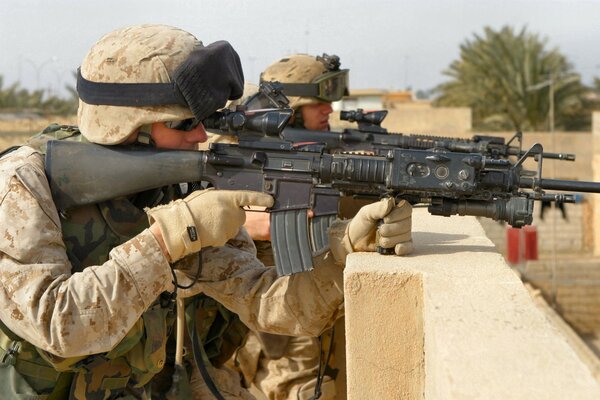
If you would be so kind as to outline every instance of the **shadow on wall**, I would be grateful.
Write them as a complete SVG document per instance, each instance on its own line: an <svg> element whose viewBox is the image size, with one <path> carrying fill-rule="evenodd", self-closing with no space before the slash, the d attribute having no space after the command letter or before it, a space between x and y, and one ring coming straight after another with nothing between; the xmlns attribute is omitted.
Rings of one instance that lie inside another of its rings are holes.
<svg viewBox="0 0 600 400"><path fill-rule="evenodd" d="M496 253L497 252L495 247L490 245L470 245L461 244L464 240L468 239L469 235L459 234L451 234L431 232L413 232L413 241L415 245L415 252L411 255L416 256L420 256L430 254L452 254L460 252ZM445 246L439 246L443 244Z"/></svg>

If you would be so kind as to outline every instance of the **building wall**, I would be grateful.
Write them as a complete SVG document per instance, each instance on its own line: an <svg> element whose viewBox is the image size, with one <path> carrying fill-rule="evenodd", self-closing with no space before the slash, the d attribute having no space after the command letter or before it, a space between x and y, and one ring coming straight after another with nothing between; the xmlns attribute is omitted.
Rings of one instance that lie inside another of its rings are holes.
<svg viewBox="0 0 600 400"><path fill-rule="evenodd" d="M393 103L394 108L388 108L388 114L382 125L391 132L402 133L415 133L424 134L439 133L445 135L462 135L471 130L471 112L470 108L460 107L431 107L429 103L423 103L416 102L412 103ZM336 130L355 126L355 124L351 124L339 121L339 113L332 114L331 121L332 129ZM384 109L382 105L378 107L371 107L363 105L354 106L353 103L345 102L342 109L347 110L362 108L368 110Z"/></svg>
<svg viewBox="0 0 600 400"><path fill-rule="evenodd" d="M388 116L382 125L392 132L396 132L422 134L430 134L439 133L443 135L456 134L462 134L471 130L471 109L466 107L431 107L429 103L411 102L413 103L395 103L391 105L395 108L389 108Z"/></svg>
<svg viewBox="0 0 600 400"><path fill-rule="evenodd" d="M538 288L547 300L560 314L580 335L600 337L600 259L585 257L570 257L559 254L556 258L551 257L525 263L517 267L524 279ZM595 350L600 354L600 349Z"/></svg>
<svg viewBox="0 0 600 400"><path fill-rule="evenodd" d="M574 204L565 204L565 210L568 220L563 219L561 211L554 208L547 208L544 213L544 219L540 219L540 204L536 203L534 210L534 221L532 225L536 227L538 252L541 257L548 257L555 251L562 254L572 254L591 253L593 249L593 237L591 216L592 202L585 198L582 203ZM487 235L500 253L506 256L508 250L506 238L508 225L485 218L478 218Z"/></svg>
<svg viewBox="0 0 600 400"><path fill-rule="evenodd" d="M340 101L332 103L333 108L337 111L342 110L351 110L355 109L360 108L364 110L379 110L383 108L382 98L381 95L364 95L366 96L348 97L344 98Z"/></svg>

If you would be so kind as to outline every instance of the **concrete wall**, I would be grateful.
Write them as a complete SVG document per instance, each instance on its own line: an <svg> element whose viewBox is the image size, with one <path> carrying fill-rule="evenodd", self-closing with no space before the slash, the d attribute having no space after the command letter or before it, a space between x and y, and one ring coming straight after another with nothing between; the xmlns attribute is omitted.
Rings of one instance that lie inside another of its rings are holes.
<svg viewBox="0 0 600 400"><path fill-rule="evenodd" d="M427 103L413 102L415 103L394 103L395 108L390 108L387 117L382 125L392 132L412 133L421 134L438 134L443 135L462 134L471 130L471 109L467 107L432 107Z"/></svg>
<svg viewBox="0 0 600 400"><path fill-rule="evenodd" d="M600 387L590 371L566 340L535 305L516 274L507 266L475 219L471 217L455 217L447 218L430 216L424 209L416 209L413 218L415 251L411 256L401 258L370 253L357 253L349 256L344 274L345 278L347 380L349 399L600 399Z"/></svg>
<svg viewBox="0 0 600 400"><path fill-rule="evenodd" d="M517 266L525 280L537 287L548 301L573 328L584 337L589 338L599 354L600 318L600 235L595 234L595 227L600 226L600 195L586 194L582 203L565 205L569 220L565 222L559 212L550 210L543 222L539 217L539 205L536 205L534 223L538 228L538 243L540 260L527 262ZM580 179L600 181L600 155L595 153L600 151L600 113L593 113L593 130L592 134L578 133L557 133L557 143L567 151L577 153L577 161L573 163L554 162L557 176L566 179ZM506 226L489 220L481 219L480 221L489 237L496 245L499 252L506 253ZM538 140L552 144L552 140L544 140L545 134L533 134L528 140ZM544 172L552 166L549 161L545 166Z"/></svg>

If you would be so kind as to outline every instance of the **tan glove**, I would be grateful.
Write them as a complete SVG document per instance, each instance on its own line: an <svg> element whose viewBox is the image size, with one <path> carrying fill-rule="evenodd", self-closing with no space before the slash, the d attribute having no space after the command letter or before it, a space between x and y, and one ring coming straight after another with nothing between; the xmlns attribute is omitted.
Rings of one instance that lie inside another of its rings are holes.
<svg viewBox="0 0 600 400"><path fill-rule="evenodd" d="M168 254L169 262L177 261L187 255L197 252L203 247L224 245L230 238L234 237L245 220L245 212L241 207L251 205L266 207L271 207L274 200L270 195L251 191L207 190L194 192L184 199L174 201L168 204L145 210L151 223L158 224Z"/></svg>
<svg viewBox="0 0 600 400"><path fill-rule="evenodd" d="M336 258L341 261L345 260L345 256L350 253L359 251L370 252L376 251L377 246L394 249L397 255L405 255L410 253L413 248L411 230L411 222L412 206L403 199L396 206L393 198L387 198L375 203L363 206L352 220L346 226L343 238L336 241L330 233L331 248ZM380 220L384 220L381 226L377 226ZM336 231L334 225L332 231Z"/></svg>

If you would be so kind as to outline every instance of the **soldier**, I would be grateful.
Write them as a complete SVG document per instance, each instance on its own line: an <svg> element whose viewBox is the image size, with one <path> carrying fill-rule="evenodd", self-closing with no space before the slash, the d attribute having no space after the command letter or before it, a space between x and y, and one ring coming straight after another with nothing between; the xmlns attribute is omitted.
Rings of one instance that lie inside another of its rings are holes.
<svg viewBox="0 0 600 400"><path fill-rule="evenodd" d="M289 106L295 111L289 125L294 127L312 130L329 130L329 117L333 110L331 103L340 100L343 96L348 94L348 69L340 69L340 62L339 57L332 55L313 56L306 54L296 54L282 58L268 66L260 75L260 82L278 82L282 85L284 93L289 100ZM259 258L267 265L273 265L272 251L270 243L268 216L263 213L247 213L247 221L245 226L255 241ZM251 93L258 90L254 87L246 87L244 93L248 103L252 101Z"/></svg>
<svg viewBox="0 0 600 400"><path fill-rule="evenodd" d="M204 190L187 194L180 184L68 210L58 210L53 201L43 165L47 139L87 141L115 147L124 144L191 150L207 138L202 124L189 131L177 129L181 121L193 118L200 120L242 94L243 77L238 55L226 41L205 46L187 31L162 25L143 25L116 30L101 38L85 56L78 78L79 105L78 116L79 128L52 125L26 145L4 152L0 159L0 219L3 232L0 241L0 352L0 381L5 383L1 398L61 399L166 398L252 398L231 372L220 366L235 343L234 335L224 339L220 332L243 330L244 324L252 329L288 335L316 336L332 324L342 311L341 265L347 253L354 251L373 251L376 221L384 218L382 246L391 247L405 239L395 222L405 220L404 210L385 200L367 209L350 223L341 221L331 229L331 250L314 259L314 271L278 279L275 270L258 262L252 241L240 226L244 221L243 205L271 206L273 198L256 192ZM174 375L173 387L158 379L172 361L170 355L175 295L186 300L191 333L186 340L202 354L189 367L192 383L177 382L187 374ZM200 338L205 342L198 350L194 343Z"/></svg>
<svg viewBox="0 0 600 400"><path fill-rule="evenodd" d="M237 352L235 361L241 370L247 385L253 384L270 399L300 399L307 400L312 398L331 399L336 398L335 377L336 373L332 366L323 364L329 349L322 348L321 343L331 346L333 342L332 332L328 332L327 338L306 337L294 337L258 332L250 332L245 345ZM332 112L331 102L340 100L343 96L348 94L348 69L340 69L340 61L338 56L297 54L282 58L268 66L260 76L260 82L278 82L282 84L283 91L290 101L290 107L294 109L294 117L290 123L293 127L314 130L329 130L329 117ZM259 259L266 265L273 265L273 256L269 235L269 225L267 217L264 213L249 212L245 226L255 242ZM397 254L407 254L413 249L409 234L407 240L397 246ZM406 218L405 229L410 232L410 205L404 202L397 207L404 209Z"/></svg>

